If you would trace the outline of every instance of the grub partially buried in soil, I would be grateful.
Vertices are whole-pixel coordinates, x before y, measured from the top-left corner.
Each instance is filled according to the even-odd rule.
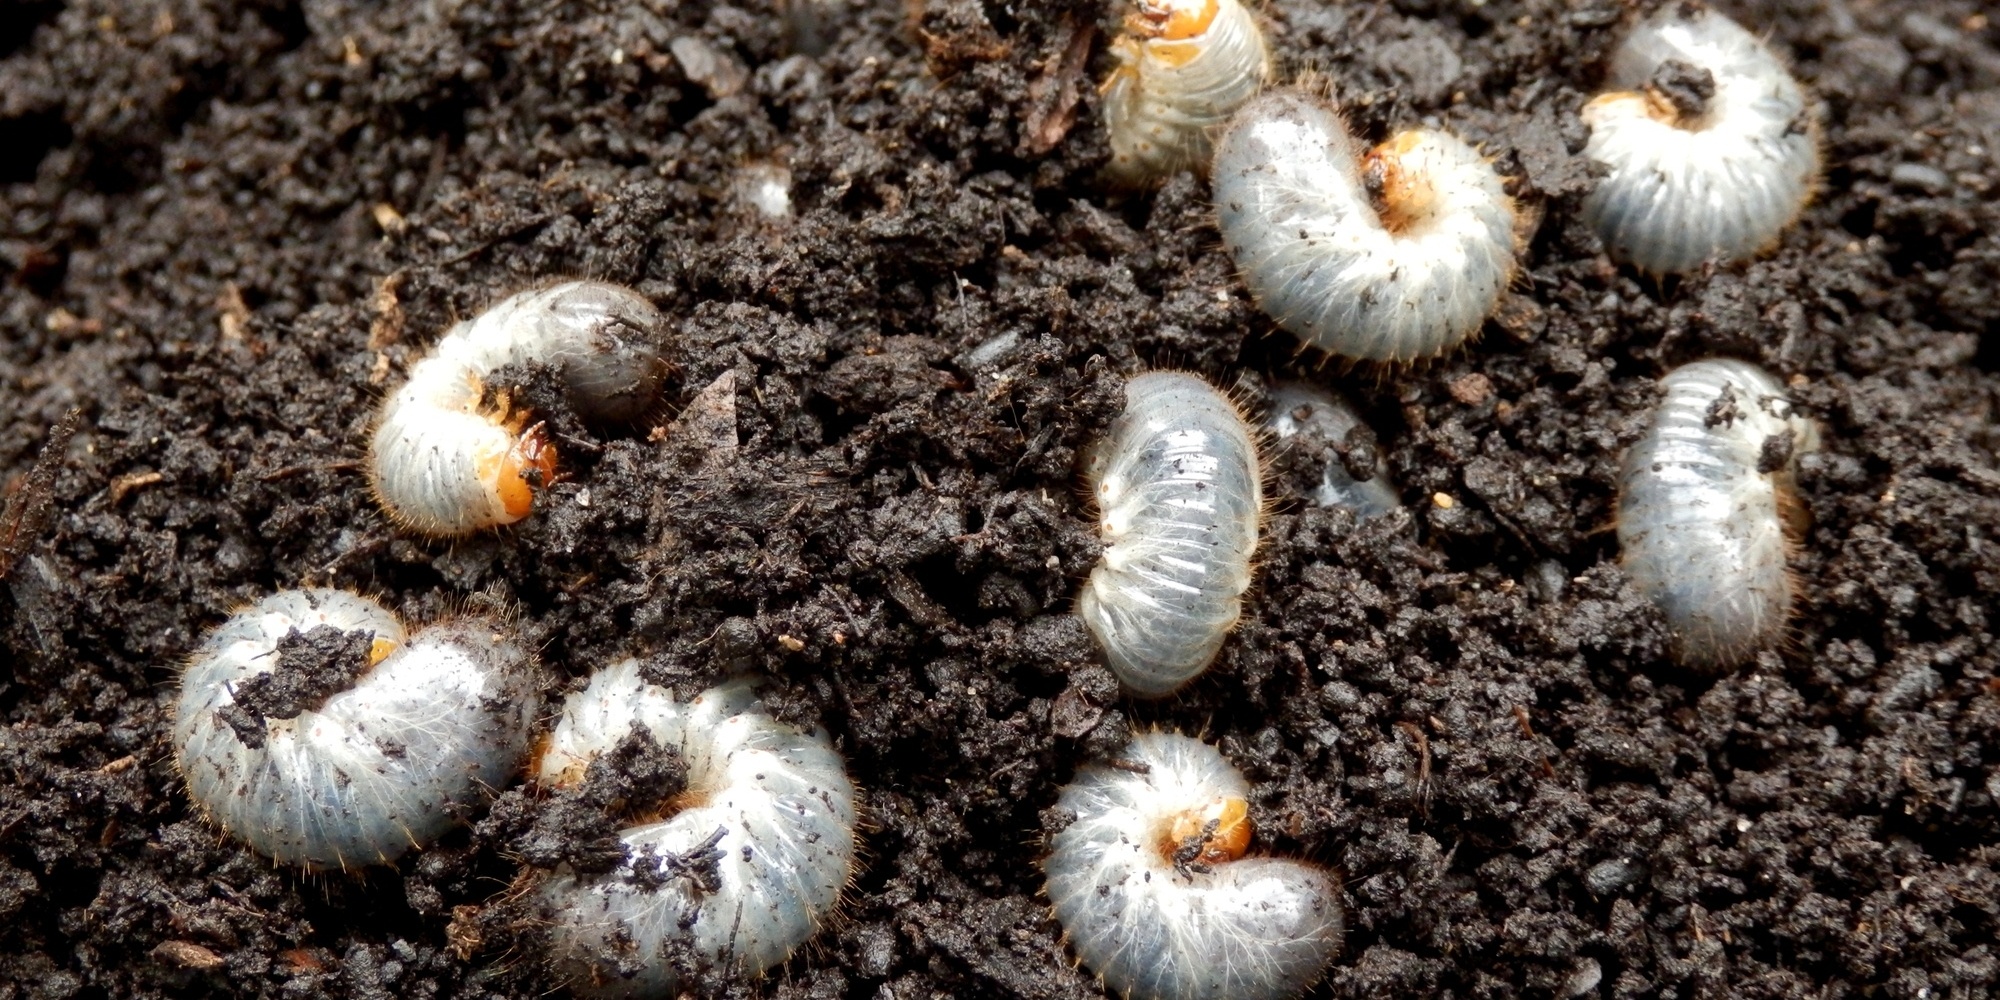
[[[1785,53],[1824,111],[1825,187],[1771,255],[1659,285],[1609,265],[1579,213],[1591,180],[1578,118],[1627,10],[1609,0],[1267,4],[1280,73],[1327,72],[1366,142],[1428,118],[1481,147],[1543,221],[1482,340],[1416,370],[1323,371],[1253,306],[1221,248],[1205,186],[1182,174],[1155,193],[1111,198],[1096,90],[1121,11],[1109,4],[849,3],[825,11],[823,56],[792,59],[774,7],[660,3],[90,2],[0,9],[0,483],[48,493],[46,526],[0,581],[0,997],[542,997],[536,937],[505,905],[523,859],[560,857],[535,798],[516,787],[479,824],[365,876],[303,878],[219,837],[188,805],[166,746],[178,665],[231,609],[286,586],[353,586],[422,621],[485,593],[515,606],[547,663],[547,695],[629,653],[682,695],[752,670],[774,715],[831,731],[875,824],[842,920],[770,979],[723,992],[784,997],[1100,996],[1062,948],[1036,865],[1060,784],[1147,724],[1205,733],[1250,780],[1258,850],[1321,862],[1343,879],[1345,944],[1318,996],[1977,997],[2000,990],[2000,648],[2000,428],[2000,26],[1971,1],[1725,5]],[[1077,453],[1118,414],[1124,377],[1154,365],[1193,369],[1259,407],[1277,379],[1318,378],[1357,403],[1407,511],[1367,521],[1279,496],[1241,629],[1206,676],[1157,706],[1124,702],[1070,606],[1099,549],[1074,473]],[[668,316],[676,359],[660,414],[629,427],[579,427],[532,518],[451,544],[399,533],[369,500],[362,460],[376,402],[456,318],[559,275],[632,284]],[[1796,565],[1804,593],[1786,648],[1713,678],[1670,667],[1661,623],[1616,568],[1614,482],[1668,369],[1721,353],[1777,372],[1825,435],[1798,473],[1813,522]],[[772,219],[736,194],[775,163],[790,173],[790,220]],[[73,406],[83,418],[52,480],[30,475],[43,442]]]

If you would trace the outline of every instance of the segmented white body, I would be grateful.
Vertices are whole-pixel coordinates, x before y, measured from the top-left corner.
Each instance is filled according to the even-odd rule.
[[[1478,331],[1506,288],[1516,267],[1516,213],[1499,177],[1477,150],[1453,136],[1430,130],[1406,131],[1364,155],[1336,110],[1318,98],[1298,91],[1277,91],[1258,96],[1234,115],[1220,140],[1214,162],[1213,191],[1222,238],[1259,306],[1289,332],[1315,347],[1353,359],[1404,361],[1439,355]]]
[[[548,365],[560,368],[571,404],[584,418],[607,421],[635,419],[656,400],[664,375],[658,344],[666,321],[650,302],[629,288],[600,282],[573,281],[515,294],[447,332],[430,354],[412,368],[408,381],[384,402],[372,440],[369,469],[377,496],[392,517],[425,534],[456,535],[518,521],[532,510],[533,490],[555,472],[554,452],[535,427],[525,427],[527,414],[481,404],[488,378],[507,365]]]
[[[232,835],[280,862],[321,868],[387,863],[463,821],[521,768],[538,702],[532,655],[494,621],[477,618],[448,619],[409,635],[395,616],[368,599],[343,590],[309,589],[277,592],[216,628],[185,670],[174,725],[177,760],[195,803]],[[233,688],[276,667],[279,640],[321,625],[374,633],[379,660],[349,688],[290,719],[264,718],[262,747],[252,748],[217,713],[234,703]]]
[[[1044,870],[1054,913],[1083,964],[1102,977],[1111,994],[1143,1000],[1276,1000],[1300,995],[1322,976],[1338,946],[1343,927],[1336,884],[1324,871],[1296,861],[1264,857],[1176,865],[1171,852],[1175,830],[1186,829],[1187,818],[1241,813],[1249,785],[1216,749],[1184,735],[1152,733],[1136,736],[1116,764],[1088,765],[1062,792],[1057,804],[1076,818],[1053,838]]]
[[[1234,404],[1199,376],[1174,372],[1152,372],[1133,377],[1126,386],[1126,409],[1086,457],[1086,478],[1098,508],[1104,553],[1078,598],[1078,612],[1102,648],[1108,664],[1132,694],[1142,697],[1165,696],[1205,670],[1241,614],[1241,597],[1250,585],[1262,507],[1262,472],[1253,433]]]
[[[1114,175],[1127,183],[1144,183],[1187,168],[1206,171],[1211,154],[1213,132],[1269,78],[1273,69],[1266,41],[1253,13],[1239,0],[1138,0],[1126,32],[1112,47],[1120,65],[1106,82],[1104,107]]]
[[[1283,442],[1304,431],[1326,442],[1339,442],[1363,422],[1350,405],[1336,394],[1304,383],[1285,383],[1271,389],[1271,414],[1267,423],[1274,437]],[[1348,507],[1360,518],[1376,517],[1402,505],[1396,490],[1382,471],[1364,482],[1354,479],[1337,455],[1324,466],[1322,481],[1312,495],[1313,502],[1322,507]]]
[[[657,998],[677,996],[684,974],[700,968],[756,974],[783,960],[815,933],[835,909],[853,868],[857,847],[857,796],[840,757],[822,733],[805,734],[766,715],[748,682],[724,683],[683,704],[665,689],[642,681],[637,661],[628,660],[599,672],[583,691],[569,698],[537,770],[544,786],[564,786],[580,781],[589,762],[643,726],[658,744],[678,751],[688,767],[686,789],[670,817],[623,830],[626,861],[608,875],[583,880],[562,871],[541,889],[557,968],[574,990],[596,996]],[[712,853],[715,883],[706,890],[674,868]]]
[[[1767,646],[1781,634],[1794,594],[1788,567],[1787,513],[1795,513],[1791,479],[1797,456],[1819,447],[1814,422],[1796,412],[1778,381],[1754,365],[1734,360],[1705,360],[1679,367],[1661,381],[1665,394],[1648,432],[1626,455],[1618,513],[1618,534],[1628,578],[1661,608],[1673,638],[1674,658],[1693,667],[1731,666]]]
[[[1807,201],[1820,170],[1817,142],[1805,113],[1805,94],[1778,57],[1764,43],[1724,15],[1705,9],[1689,14],[1671,7],[1639,24],[1613,54],[1607,83],[1615,90],[1591,100],[1581,113],[1592,132],[1584,153],[1608,172],[1584,205],[1585,217],[1612,255],[1651,273],[1691,271],[1707,261],[1728,262],[1748,257],[1774,242]],[[1669,60],[1709,72],[1715,89],[1699,116],[1683,117],[1668,100],[1642,89]]]

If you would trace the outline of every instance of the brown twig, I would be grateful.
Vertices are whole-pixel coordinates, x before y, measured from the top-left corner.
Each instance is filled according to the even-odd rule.
[[[1023,153],[1033,156],[1045,155],[1062,141],[1075,122],[1075,110],[1081,95],[1079,87],[1097,31],[1095,22],[1077,23],[1073,15],[1066,15],[1062,31],[1062,52],[1029,87],[1030,110],[1027,115],[1021,144]]]
[[[1513,709],[1513,714],[1524,737],[1533,742],[1539,743],[1532,727],[1529,712],[1524,706],[1516,705]],[[1543,752],[1540,756],[1540,762],[1545,776],[1552,779],[1556,777],[1556,772],[1547,754]]]
[[[1428,737],[1419,725],[1413,722],[1402,721],[1395,724],[1398,729],[1408,734],[1416,741],[1420,755],[1417,783],[1418,806],[1421,814],[1427,821],[1429,815],[1430,786],[1432,773],[1432,757]]]

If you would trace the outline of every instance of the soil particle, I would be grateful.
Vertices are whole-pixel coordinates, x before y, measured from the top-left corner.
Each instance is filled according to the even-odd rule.
[[[1970,1],[1727,5],[1785,53],[1816,96],[1829,174],[1797,225],[1758,261],[1656,282],[1610,265],[1578,212],[1592,181],[1577,115],[1630,11],[1609,0],[1270,4],[1261,8],[1284,74],[1321,71],[1365,138],[1432,121],[1482,144],[1531,216],[1521,277],[1481,342],[1422,368],[1347,371],[1299,351],[1248,299],[1216,237],[1205,185],[1184,175],[1147,194],[1107,192],[1097,82],[1122,13],[1109,4],[825,4],[812,57],[773,4],[81,0],[0,10],[0,479],[28,543],[1,538],[0,995],[11,997],[542,997],[549,989],[533,916],[515,905],[538,871],[608,864],[612,800],[505,788],[480,820],[393,868],[305,877],[224,840],[186,801],[167,748],[177,666],[230,610],[284,586],[351,586],[426,621],[480,599],[508,607],[541,646],[549,694],[627,654],[683,695],[750,671],[777,716],[832,733],[865,797],[868,853],[838,922],[766,980],[705,984],[730,997],[1098,996],[1039,897],[1039,847],[1059,785],[1148,725],[1206,734],[1252,780],[1256,850],[1315,859],[1340,873],[1352,928],[1321,996],[1976,997],[1999,991],[2000,539],[2000,22]],[[1281,455],[1248,616],[1210,673],[1166,703],[1127,702],[1069,609],[1099,550],[1075,459],[1121,407],[1123,378],[1152,366],[1197,370],[1258,408],[1275,380],[1316,379],[1350,395],[1375,435],[1338,454],[1399,484],[1406,508],[1366,522],[1304,501],[1314,455]],[[564,275],[631,283],[669,316],[673,372],[660,411],[625,427],[576,422],[545,370],[503,380],[559,432],[563,472],[520,525],[446,544],[398,533],[369,498],[362,461],[375,404],[450,324],[521,288]],[[1812,525],[1793,561],[1804,594],[1785,647],[1715,678],[1673,669],[1659,617],[1624,581],[1612,531],[1620,455],[1642,433],[1665,371],[1722,354],[1779,372],[1827,442],[1797,473]],[[744,208],[738,178],[760,164],[790,173],[788,218]],[[622,759],[631,796],[664,795],[676,764],[640,746]]]
[[[328,697],[351,686],[370,666],[375,635],[368,631],[345,631],[321,624],[303,633],[295,630],[278,641],[274,668],[246,679],[232,689],[232,703],[217,711],[222,720],[248,748],[261,749],[265,744],[267,719],[292,719],[323,704]]]

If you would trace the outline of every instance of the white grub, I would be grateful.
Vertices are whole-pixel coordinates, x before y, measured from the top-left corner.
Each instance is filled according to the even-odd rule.
[[[590,996],[664,998],[679,995],[690,971],[758,976],[810,939],[835,910],[857,858],[857,793],[824,733],[803,733],[766,715],[747,681],[723,684],[684,702],[640,677],[638,661],[628,660],[604,669],[568,701],[535,770],[543,787],[569,787],[581,782],[590,762],[642,726],[658,745],[676,750],[687,767],[686,790],[671,803],[658,803],[667,816],[622,830],[625,860],[607,875],[581,877],[562,869],[538,891],[549,924],[555,969],[574,992]]]
[[[626,287],[594,281],[570,281],[522,292],[453,327],[411,371],[408,381],[384,401],[371,441],[369,472],[377,499],[396,522],[425,534],[454,536],[518,521],[532,511],[535,489],[548,483],[557,469],[557,454],[531,416],[505,398],[489,398],[487,379],[508,365],[548,365],[559,369],[570,405],[584,418],[608,422],[635,420],[654,404],[665,376],[659,348],[666,320],[643,296]]]
[[[1706,9],[1671,6],[1639,24],[1613,54],[1608,75],[1609,92],[1590,100],[1581,115],[1592,131],[1584,154],[1607,171],[1584,205],[1585,217],[1612,256],[1653,274],[1685,272],[1709,262],[1726,263],[1750,257],[1774,243],[1811,196],[1820,168],[1818,143],[1801,88],[1772,49],[1726,16]]]
[[[1350,432],[1364,424],[1350,404],[1339,395],[1312,385],[1294,382],[1277,385],[1270,392],[1271,411],[1266,424],[1275,438],[1283,443],[1304,432],[1308,439],[1336,445],[1346,440]],[[1379,516],[1402,506],[1397,491],[1382,471],[1365,481],[1355,480],[1336,453],[1325,464],[1321,482],[1311,495],[1312,502],[1323,507],[1347,507],[1362,519]]]
[[[1479,330],[1507,287],[1516,268],[1517,212],[1491,165],[1475,148],[1448,134],[1422,129],[1403,132],[1363,153],[1334,106],[1300,90],[1262,94],[1233,116],[1219,143],[1214,163],[1213,194],[1223,240],[1257,303],[1281,326],[1311,346],[1352,359],[1393,362],[1430,358],[1455,347]]]
[[[341,590],[309,589],[281,591],[238,613],[212,632],[183,675],[173,731],[178,765],[197,806],[231,835],[279,862],[317,869],[388,863],[463,821],[521,767],[537,705],[534,659],[502,622],[478,617],[448,618],[409,635],[396,617],[369,599]],[[351,684],[288,718],[247,716],[235,698],[248,682],[279,667],[279,642],[292,632],[309,632],[318,626],[373,634],[368,666]]]
[[[1798,456],[1818,448],[1818,431],[1811,420],[1797,413],[1777,379],[1751,364],[1733,360],[1705,360],[1679,367],[1661,380],[1665,395],[1645,436],[1630,449],[1624,464],[1618,510],[1618,534],[1627,578],[1663,610],[1677,663],[1700,668],[1733,667],[1781,637],[1796,588],[1787,563],[1803,513],[1792,482]]]
[[[1250,586],[1262,512],[1262,471],[1254,436],[1235,404],[1198,375],[1151,371],[1127,381],[1125,410],[1085,457],[1085,478],[1097,506],[1104,554],[1079,595],[1077,609],[1129,694],[1161,698],[1206,670],[1242,613],[1242,596]]]
[[[1216,749],[1190,737],[1165,733],[1137,735],[1116,762],[1087,765],[1062,792],[1056,806],[1076,818],[1052,839],[1044,865],[1053,912],[1083,965],[1101,977],[1110,993],[1135,1000],[1274,1000],[1298,996],[1322,977],[1339,943],[1343,925],[1336,884],[1325,871],[1298,861],[1243,855],[1251,839],[1247,783]]]
[[[1214,131],[1271,77],[1272,64],[1265,38],[1253,12],[1239,0],[1138,0],[1112,50],[1120,65],[1104,83],[1104,110],[1112,154],[1111,175],[1122,183],[1141,186],[1183,169],[1207,170]]]

